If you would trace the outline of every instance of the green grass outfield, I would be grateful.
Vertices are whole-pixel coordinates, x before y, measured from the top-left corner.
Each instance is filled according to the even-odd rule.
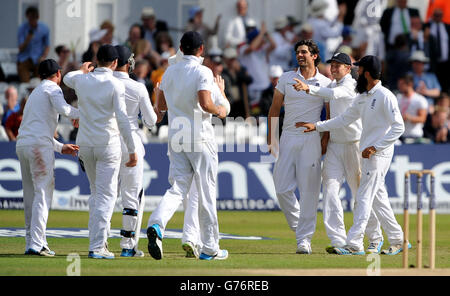
[[[245,236],[261,236],[271,238],[271,240],[221,240],[220,245],[229,251],[229,259],[224,261],[203,261],[184,258],[180,240],[176,239],[167,239],[163,240],[164,254],[163,260],[156,261],[147,254],[147,239],[140,239],[140,247],[147,255],[143,258],[120,258],[119,239],[109,239],[109,249],[117,255],[115,260],[100,260],[88,259],[88,238],[48,238],[49,245],[57,254],[55,258],[23,256],[25,239],[0,237],[0,275],[66,275],[66,270],[70,263],[66,260],[69,253],[78,253],[81,258],[81,275],[241,275],[323,275],[327,274],[340,275],[364,274],[371,262],[367,256],[340,256],[327,254],[325,248],[329,243],[322,221],[322,213],[318,215],[317,229],[312,241],[313,255],[295,255],[296,247],[295,235],[288,227],[281,211],[265,212],[221,211],[219,215],[220,232]],[[450,274],[450,215],[437,215],[436,268],[435,274]],[[48,228],[87,228],[88,220],[88,212],[50,211]],[[427,269],[420,271],[413,269],[407,272],[402,269],[402,255],[395,256],[380,256],[381,272],[389,275],[418,274],[426,273]],[[23,211],[0,211],[0,227],[23,227],[24,223]],[[411,240],[413,247],[410,251],[410,264],[415,264],[415,238],[416,232],[415,215],[411,215]],[[424,214],[424,241],[423,258],[424,264],[428,264],[428,216]],[[183,212],[177,212],[167,226],[168,229],[182,229]],[[112,220],[112,228],[121,228],[122,214],[115,213]],[[345,213],[345,221],[348,229],[352,222],[352,213]],[[150,213],[145,213],[143,227],[145,227]],[[396,219],[401,223],[403,217],[399,214]],[[388,247],[386,243],[383,249]]]

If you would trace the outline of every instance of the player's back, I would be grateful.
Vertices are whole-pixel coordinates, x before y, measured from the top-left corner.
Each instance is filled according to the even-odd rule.
[[[118,93],[124,93],[124,85],[120,81],[113,77],[111,70],[106,68],[98,68],[91,72],[77,77],[75,86],[75,90],[78,97],[78,105],[80,112],[80,120],[79,129],[77,137],[77,144],[81,145],[90,146],[112,145],[120,143],[118,125],[115,117],[114,100],[114,96]]]
[[[169,67],[166,71],[163,77],[160,88],[164,93],[168,109],[169,123],[169,139],[177,133],[182,134],[182,142],[200,142],[214,139],[213,129],[211,123],[211,115],[202,110],[198,98],[198,90],[205,90],[212,91],[213,83],[213,75],[211,70],[199,63],[199,58],[192,56],[184,56],[182,61]]]

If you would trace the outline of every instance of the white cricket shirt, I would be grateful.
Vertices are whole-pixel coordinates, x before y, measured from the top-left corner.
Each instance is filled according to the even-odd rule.
[[[394,142],[403,134],[405,127],[399,108],[397,100],[394,94],[382,85],[379,81],[371,90],[357,97],[347,111],[335,118],[329,120],[315,123],[318,131],[326,131],[341,128],[347,126],[359,118],[362,120],[362,131],[360,143],[360,149],[361,151],[373,145],[377,150],[376,155],[387,157],[392,155],[394,147]]]
[[[76,141],[77,145],[89,147],[96,147],[116,145],[120,147],[120,135],[121,133],[128,149],[129,153],[135,153],[135,147],[131,132],[131,126],[126,112],[125,97],[125,87],[123,83],[113,76],[113,70],[102,67],[96,69],[92,72],[85,74],[81,71],[74,71],[67,73],[64,79],[64,83],[75,90],[78,98],[78,105],[80,113],[80,117],[79,128]]]
[[[306,80],[302,75],[299,68],[297,71],[285,72],[280,78],[276,87],[277,90],[284,95],[285,111],[285,115],[283,123],[283,133],[298,135],[302,135],[304,129],[295,127],[296,122],[316,122],[320,120],[320,115],[324,105],[324,99],[320,97],[314,96],[303,91],[296,91],[293,86],[297,82],[293,79],[296,78],[306,83],[306,84],[324,87],[328,86],[332,81],[320,73],[316,67],[316,76]]]
[[[325,102],[329,102],[330,106],[330,119],[334,118],[343,113],[350,107],[357,95],[355,90],[356,82],[349,73],[338,81],[334,80],[328,87],[322,87],[311,85],[310,88],[309,94],[324,98]],[[360,118],[347,126],[340,129],[330,130],[330,141],[336,143],[347,143],[359,141],[361,136],[362,124]]]
[[[211,121],[212,115],[202,110],[198,98],[198,91],[203,90],[213,92],[214,77],[211,70],[201,64],[201,59],[192,55],[185,55],[181,61],[167,68],[163,76],[161,83],[160,88],[164,93],[168,110],[169,129],[168,134],[169,142],[173,137],[177,137],[178,143],[195,143],[211,141],[215,141],[214,130]]]
[[[80,114],[78,110],[66,103],[61,88],[55,82],[45,79],[33,90],[28,99],[24,109],[22,121],[18,132],[18,136],[16,146],[26,146],[35,145],[52,147],[59,152],[61,152],[62,144],[56,141],[54,138],[59,116],[61,114],[72,119],[78,119]]]

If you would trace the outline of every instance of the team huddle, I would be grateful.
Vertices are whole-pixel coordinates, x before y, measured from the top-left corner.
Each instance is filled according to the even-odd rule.
[[[167,113],[169,122],[168,146],[170,187],[149,219],[147,226],[148,252],[156,261],[163,258],[163,242],[165,227],[182,202],[185,208],[182,243],[186,256],[204,260],[223,260],[228,258],[228,251],[220,248],[216,200],[218,161],[217,146],[211,121],[213,115],[223,119],[230,113],[230,105],[226,96],[224,82],[220,76],[214,77],[210,69],[202,65],[204,43],[199,33],[190,30],[180,39],[180,51],[168,60],[170,65],[164,74],[161,84],[155,87],[156,99],[153,108],[145,86],[131,79],[129,74],[134,64],[133,55],[125,46],[102,45],[97,54],[98,68],[87,62],[77,71],[69,72],[62,81],[75,91],[78,98],[78,110],[66,103],[59,85],[62,80],[60,68],[54,60],[45,60],[38,66],[42,82],[31,94],[25,107],[16,147],[22,174],[26,235],[25,255],[55,256],[46,240],[45,231],[54,188],[54,151],[78,157],[88,177],[91,194],[89,198],[89,258],[113,260],[114,254],[108,250],[107,242],[114,205],[118,194],[122,197],[123,219],[120,244],[122,257],[141,257],[145,255],[138,247],[144,205],[143,178],[144,147],[138,134],[140,113],[143,124],[151,130]],[[320,62],[318,46],[311,40],[303,40],[294,45],[299,69],[284,73],[277,84],[269,114],[268,146],[276,157],[273,178],[278,201],[290,228],[296,233],[297,254],[312,254],[311,242],[316,226],[317,210],[322,179],[324,224],[331,243],[326,252],[342,255],[365,255],[363,240],[365,233],[370,241],[366,251],[394,255],[402,251],[403,233],[393,214],[384,182],[394,152],[394,143],[403,133],[404,125],[395,96],[380,84],[381,66],[377,56],[366,56],[353,65],[358,65],[358,82],[351,77],[352,62],[345,53],[337,53],[329,60],[333,81],[320,74],[316,66]],[[78,131],[76,145],[59,143],[54,138],[59,114],[71,118]],[[353,225],[346,234],[339,191],[344,181],[348,183],[355,201]],[[283,106],[285,111],[281,138],[278,142],[278,119]],[[384,229],[390,244],[389,249],[381,251],[383,237],[380,226]],[[320,122],[320,115],[325,105],[328,120]],[[322,169],[320,159],[325,154]],[[294,193],[298,187],[300,199]]]

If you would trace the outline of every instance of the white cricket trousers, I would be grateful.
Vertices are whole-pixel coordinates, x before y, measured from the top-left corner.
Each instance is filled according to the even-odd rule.
[[[133,167],[126,167],[125,165],[129,160],[129,152],[123,140],[121,145],[122,155],[119,176],[119,185],[122,202],[123,211],[122,224],[122,230],[129,232],[136,231],[140,205],[140,201],[144,200],[143,185],[144,157],[145,151],[141,141],[136,134],[132,134],[136,144],[136,151],[138,158],[137,165]],[[139,233],[135,233],[135,237],[122,237],[120,244],[121,249],[133,249],[136,244],[136,239]]]
[[[353,224],[348,233],[346,243],[352,248],[358,250],[363,250],[363,238],[372,208],[386,234],[391,245],[397,244],[401,244],[403,240],[403,232],[395,217],[388,198],[388,194],[385,185],[385,177],[388,171],[392,158],[393,152],[387,157],[372,155],[369,159],[363,158],[362,160],[360,185],[357,192],[355,203]]]
[[[341,201],[339,197],[339,192],[342,184],[346,181],[350,189],[354,200],[359,186],[361,170],[361,154],[359,150],[359,141],[351,143],[339,143],[329,142],[327,148],[323,163],[322,174],[323,212],[324,225],[328,236],[333,246],[340,247],[344,247],[346,243],[346,233],[344,221],[344,213]],[[378,242],[383,240],[380,224],[372,210],[370,216],[365,233],[370,242]]]
[[[183,244],[189,241],[198,246],[202,247],[202,244],[200,234],[200,229],[198,213],[198,197],[199,195],[194,181],[192,184],[187,198],[183,200],[183,204],[185,212],[184,217],[183,231],[182,238],[182,244]]]
[[[280,206],[287,220],[289,227],[296,232],[297,245],[305,244],[309,245],[312,237],[315,231],[321,179],[321,166],[320,162],[321,154],[320,136],[318,132],[305,133],[294,135],[283,132],[280,141],[280,147],[279,156],[274,166],[273,176],[276,193]],[[300,195],[299,202],[294,191],[298,188]]]
[[[53,147],[37,146],[20,146],[15,148],[20,163],[22,178],[24,208],[26,236],[26,250],[31,249],[39,252],[44,246],[48,247],[46,236],[46,228],[50,206],[52,202],[54,187],[54,151]]]
[[[89,232],[89,251],[100,251],[105,245],[107,241],[110,229],[110,222],[114,208],[115,202],[117,197],[118,185],[118,176],[120,168],[121,158],[121,148],[119,144],[116,146],[90,147],[80,146],[80,150],[79,155],[83,162],[90,185],[91,194],[89,198],[89,222],[88,226]]]
[[[194,181],[198,191],[198,211],[200,230],[200,235],[203,245],[202,252],[208,255],[215,255],[219,249],[219,231],[216,204],[216,191],[218,162],[217,149],[217,144],[210,142],[200,143],[201,147],[201,152],[175,152],[169,142],[169,157],[170,163],[169,172],[171,188],[167,190],[156,210],[152,214],[149,219],[148,226],[155,224],[159,224],[163,236],[166,225],[183,200],[186,199],[192,183]]]

